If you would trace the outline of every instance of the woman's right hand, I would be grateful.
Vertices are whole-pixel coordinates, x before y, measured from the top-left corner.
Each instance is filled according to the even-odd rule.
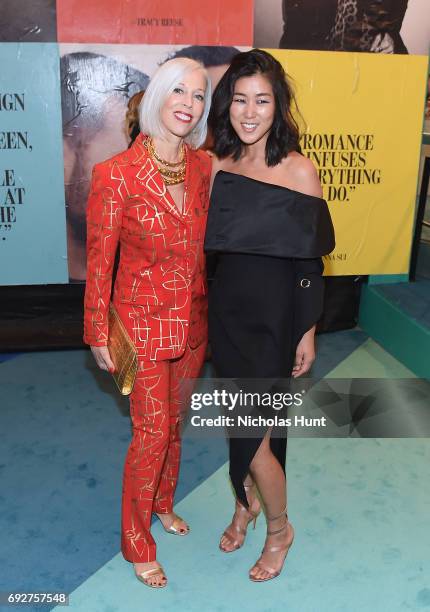
[[[112,374],[115,370],[114,365],[110,357],[110,354],[107,346],[91,346],[91,351],[100,369],[108,371]]]

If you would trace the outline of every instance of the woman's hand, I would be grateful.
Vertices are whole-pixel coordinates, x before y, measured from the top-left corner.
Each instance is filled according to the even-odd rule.
[[[110,356],[107,346],[90,346],[91,350],[94,357],[100,369],[113,373],[116,370]]]
[[[315,359],[315,326],[314,326],[304,334],[297,347],[295,360],[295,364],[292,371],[292,376],[295,378],[300,376],[309,371]]]

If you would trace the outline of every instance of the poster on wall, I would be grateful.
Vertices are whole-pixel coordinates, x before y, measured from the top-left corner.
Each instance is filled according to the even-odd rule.
[[[337,51],[363,52],[389,54],[414,54],[427,55],[430,42],[430,16],[428,0],[323,0],[254,0],[254,46],[270,48]]]
[[[213,86],[217,84],[233,57],[240,49],[233,47],[142,45],[95,45],[61,44],[60,52],[65,188],[69,266],[70,281],[83,281],[86,277],[86,208],[92,168],[96,164],[127,148],[130,140],[125,128],[125,118],[129,99],[136,93],[145,89],[150,77],[161,63],[172,57],[190,57],[202,62],[210,74]]]
[[[317,168],[322,185],[324,197],[328,203],[336,230],[336,247],[334,252],[325,258],[326,274],[334,275],[383,274],[403,274],[408,272],[421,139],[421,131],[426,81],[427,58],[419,56],[382,55],[269,50],[281,62],[293,81],[301,114],[304,122],[304,131],[301,141],[302,153],[311,159]]]
[[[196,44],[201,45],[251,45],[253,26],[253,0],[212,0],[208,3],[197,0],[116,0],[57,0],[58,28],[58,38],[60,42],[104,43]]]
[[[0,285],[63,283],[68,281],[65,220],[64,179],[61,140],[61,118],[58,45],[50,43],[9,43],[0,45],[0,59],[2,75],[2,85],[0,97],[0,256],[2,263],[0,270]]]
[[[129,146],[125,125],[126,106],[135,93],[144,91],[157,66],[167,59],[180,55],[197,59],[207,67],[215,86],[236,52],[249,48],[252,39],[254,2],[218,0],[202,5],[194,0],[172,2],[141,0],[56,0],[38,0],[24,8],[24,0],[3,0],[0,9],[0,23],[2,75],[0,104],[1,130],[1,246],[17,256],[18,275],[3,269],[0,283],[83,282],[86,276],[86,207],[92,167]],[[271,40],[270,47],[297,47],[303,51],[273,50],[293,76],[305,122],[302,150],[316,165],[336,224],[337,247],[326,267],[327,274],[399,274],[407,271],[414,202],[427,58],[418,57],[430,40],[429,21],[422,0],[326,0],[255,0],[255,45]],[[26,265],[25,254],[36,239],[42,240],[30,267]],[[57,40],[56,20],[58,16],[58,44],[30,42]],[[32,235],[43,219],[46,241],[42,231]],[[344,53],[351,50],[373,53]],[[67,258],[64,246],[67,235]]]

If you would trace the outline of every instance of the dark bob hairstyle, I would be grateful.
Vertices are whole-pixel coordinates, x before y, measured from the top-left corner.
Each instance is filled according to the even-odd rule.
[[[208,121],[214,140],[213,152],[220,158],[232,156],[235,161],[239,159],[243,150],[243,144],[231,125],[229,114],[234,92],[236,81],[243,77],[248,77],[260,74],[266,77],[271,84],[275,102],[275,117],[266,144],[266,162],[268,166],[275,166],[293,150],[300,151],[299,138],[299,127],[291,112],[292,107],[297,109],[294,93],[282,66],[271,54],[259,49],[254,49],[249,51],[238,53],[233,59],[230,66],[222,78],[214,91],[211,110]]]

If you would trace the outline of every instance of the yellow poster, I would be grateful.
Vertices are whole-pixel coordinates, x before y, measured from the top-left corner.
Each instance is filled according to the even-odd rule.
[[[303,121],[302,153],[311,159],[318,169],[326,201],[329,205],[336,232],[336,249],[325,260],[326,275],[368,274],[403,274],[408,272],[416,194],[427,71],[427,57],[358,53],[305,51],[268,50],[281,62],[293,81]]]

